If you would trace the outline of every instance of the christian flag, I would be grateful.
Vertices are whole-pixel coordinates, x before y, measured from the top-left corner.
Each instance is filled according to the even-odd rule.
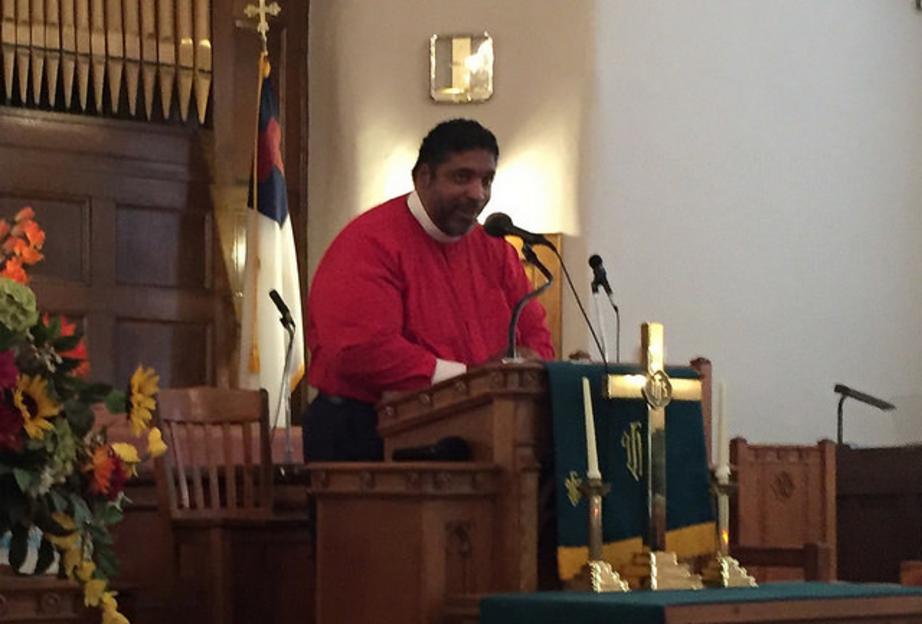
[[[287,377],[289,395],[303,376],[305,360],[298,267],[291,221],[289,217],[284,167],[281,154],[281,134],[277,101],[269,77],[269,62],[264,54],[260,62],[261,87],[259,97],[259,120],[255,151],[254,174],[251,181],[247,227],[247,240],[243,295],[239,385],[244,388],[264,388],[268,391],[270,413],[273,425],[284,425],[284,412],[275,423],[282,379]],[[268,293],[275,289],[287,305],[296,324],[293,349],[288,369],[284,370],[288,336],[279,320],[280,316]]]

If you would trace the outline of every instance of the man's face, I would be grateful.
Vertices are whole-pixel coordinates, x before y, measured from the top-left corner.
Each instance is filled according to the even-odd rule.
[[[483,210],[490,198],[492,184],[496,169],[496,159],[491,152],[480,148],[451,154],[448,159],[433,169],[423,164],[418,170],[415,182],[416,190],[426,211],[434,223],[441,231],[450,236],[459,236],[465,234],[475,225],[477,217]]]

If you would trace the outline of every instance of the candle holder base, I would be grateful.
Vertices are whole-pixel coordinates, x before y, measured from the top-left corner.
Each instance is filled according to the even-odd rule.
[[[714,557],[710,559],[703,569],[701,574],[704,584],[710,587],[758,587],[756,581],[740,563],[734,558],[722,553],[716,553]]]
[[[566,589],[570,591],[589,591],[597,593],[618,592],[625,592],[630,591],[629,585],[620,576],[607,561],[596,560],[587,562],[576,576],[567,582]]]
[[[679,563],[675,553],[663,551],[636,553],[632,562],[622,569],[623,574],[631,581],[631,585],[651,590],[670,590],[703,589],[703,584],[700,575],[692,573],[688,565]]]

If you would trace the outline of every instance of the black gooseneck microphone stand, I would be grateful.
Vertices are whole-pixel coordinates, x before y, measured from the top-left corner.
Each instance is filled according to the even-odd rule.
[[[523,241],[522,253],[526,260],[537,268],[545,278],[546,282],[536,289],[531,291],[522,297],[515,305],[509,325],[508,330],[508,343],[506,355],[507,359],[515,360],[517,357],[517,352],[515,336],[517,324],[521,313],[525,305],[532,299],[538,296],[553,284],[553,275],[547,268],[538,258],[531,245]]]

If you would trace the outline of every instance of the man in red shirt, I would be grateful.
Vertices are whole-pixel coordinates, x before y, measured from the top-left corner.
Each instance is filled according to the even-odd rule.
[[[501,358],[507,347],[507,330],[514,304],[531,289],[516,251],[504,240],[488,236],[476,220],[489,200],[499,152],[494,134],[475,121],[458,119],[440,123],[423,140],[413,172],[414,192],[389,200],[354,219],[335,239],[320,262],[310,290],[308,340],[311,356],[308,381],[320,391],[305,415],[305,458],[309,460],[381,460],[382,448],[374,405],[384,392],[416,390],[465,372],[468,368]],[[522,312],[516,333],[517,353],[528,358],[551,359],[554,355],[544,310],[538,302],[530,301]]]

